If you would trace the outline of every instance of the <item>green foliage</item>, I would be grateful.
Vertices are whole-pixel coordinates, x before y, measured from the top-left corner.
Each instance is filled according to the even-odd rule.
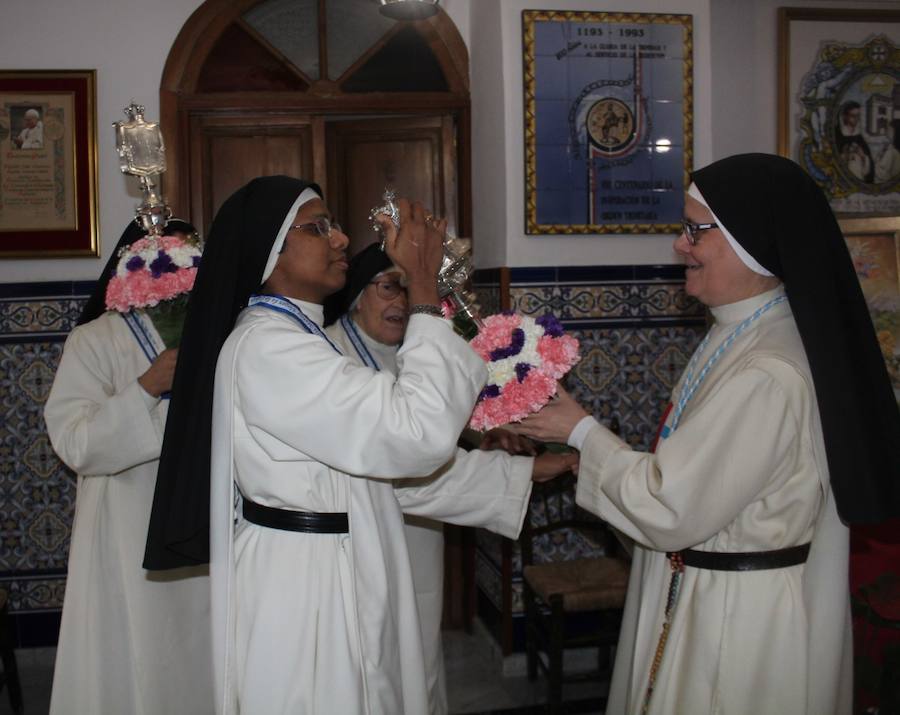
[[[156,306],[144,309],[146,313],[150,318],[167,348],[177,347],[180,343],[184,320],[186,314],[188,299],[188,294],[183,294],[170,300],[162,301]]]

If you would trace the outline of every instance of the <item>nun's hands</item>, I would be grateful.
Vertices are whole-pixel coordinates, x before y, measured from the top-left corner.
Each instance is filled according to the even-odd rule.
[[[173,381],[178,352],[178,348],[169,348],[160,353],[151,364],[150,368],[138,378],[138,382],[142,389],[153,397],[157,397],[171,390]]]
[[[502,450],[511,455],[526,455],[533,456],[537,453],[534,443],[530,440],[508,429],[500,428],[494,428],[485,433],[479,446],[479,449],[487,451],[494,450]]]
[[[588,414],[560,384],[557,391],[557,396],[553,399],[538,412],[530,415],[522,420],[518,425],[516,431],[520,434],[545,442],[557,442],[566,444],[574,427]]]
[[[397,204],[400,216],[400,231],[386,231],[385,250],[394,263],[403,271],[406,277],[409,301],[411,306],[424,304],[439,306],[439,299],[437,291],[437,276],[443,257],[443,232],[441,225],[446,229],[446,221],[435,222],[425,211],[420,202],[411,203],[405,199],[398,199]]]
[[[535,458],[532,473],[532,481],[537,482],[545,482],[570,471],[574,472],[577,476],[580,456],[577,452],[563,453],[553,453],[548,451]]]

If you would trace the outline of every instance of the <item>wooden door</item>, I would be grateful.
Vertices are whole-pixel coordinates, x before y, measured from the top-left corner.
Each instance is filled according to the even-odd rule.
[[[317,141],[324,125],[321,120],[307,115],[281,115],[259,114],[251,112],[233,116],[210,114],[195,115],[190,122],[190,215],[193,222],[207,231],[219,207],[233,192],[257,176],[280,174],[321,182],[325,180],[324,163],[325,149],[322,141]]]
[[[329,207],[351,238],[351,255],[376,239],[367,216],[372,208],[380,204],[385,187],[393,187],[398,196],[419,200],[436,216],[448,217],[450,232],[457,232],[456,168],[457,164],[454,119],[450,116],[365,119],[295,115],[276,116],[251,113],[231,116],[197,114],[190,122],[190,214],[194,222],[208,230],[217,209],[236,189],[259,175],[284,174],[315,181],[323,188]]]
[[[421,201],[429,212],[448,219],[450,232],[456,232],[458,223],[456,170],[457,164],[454,121],[451,115],[428,117],[405,117],[370,119],[330,120],[326,126],[326,140],[328,156],[328,204],[351,238],[350,253],[355,253],[377,239],[368,219],[371,208],[382,204],[381,198],[385,187],[392,187],[398,196]]]

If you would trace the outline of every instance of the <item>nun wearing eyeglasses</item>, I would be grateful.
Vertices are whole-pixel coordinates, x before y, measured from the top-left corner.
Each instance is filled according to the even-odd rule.
[[[513,538],[521,528],[532,484],[526,475],[477,486],[448,484],[400,502],[392,480],[432,472],[451,458],[486,376],[483,362],[440,315],[436,279],[442,256],[442,235],[426,225],[421,204],[399,201],[401,232],[388,225],[387,254],[407,274],[411,314],[395,375],[360,364],[323,332],[323,302],[346,282],[348,238],[334,222],[317,185],[282,176],[256,178],[224,202],[213,223],[192,296],[176,372],[145,558],[153,569],[210,559],[215,712],[275,715],[424,714],[429,709],[417,608],[403,528],[403,511],[440,518],[470,510],[496,531]]]
[[[375,242],[351,258],[345,287],[325,302],[325,331],[347,356],[375,370],[397,375],[398,356],[409,321],[409,307],[403,273]],[[448,710],[441,632],[444,580],[444,554],[443,521],[465,526],[492,527],[495,521],[493,504],[486,504],[487,509],[472,509],[469,504],[460,501],[460,509],[452,511],[440,504],[441,522],[420,514],[405,515],[404,531],[412,575],[421,634],[429,705],[422,715],[444,715]],[[430,499],[433,491],[443,491],[452,479],[454,491],[506,491],[508,483],[524,485],[531,480],[546,481],[572,468],[576,460],[574,455],[546,453],[538,457],[514,456],[498,449],[465,451],[459,448],[451,459],[435,472],[419,478],[398,480],[395,484],[397,497],[403,507]],[[510,434],[513,449],[519,443],[532,444]],[[444,222],[438,222],[437,227],[443,234]]]
[[[567,441],[582,452],[576,500],[635,542],[634,560],[608,707],[610,713],[742,715],[746,713],[826,715],[852,712],[851,639],[848,587],[848,524],[881,521],[900,514],[900,416],[864,300],[842,234],[821,190],[795,163],[781,157],[751,153],[726,158],[696,172],[686,197],[684,230],[673,246],[686,265],[686,292],[708,306],[715,320],[675,387],[655,453],[638,452],[593,420],[567,394],[525,422],[524,433],[543,439]]]

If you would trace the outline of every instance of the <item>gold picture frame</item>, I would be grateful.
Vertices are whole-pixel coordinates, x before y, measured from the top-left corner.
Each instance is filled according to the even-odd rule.
[[[900,216],[900,43],[900,11],[873,9],[858,10],[784,7],[778,9],[777,141],[779,154],[798,162],[822,188],[837,216],[849,217]]]
[[[1,70],[0,75],[0,258],[50,258],[99,255],[98,224],[96,119],[96,70]]]
[[[524,72],[525,234],[540,235],[677,233],[683,213],[683,198],[693,160],[693,17],[685,14],[522,10]]]
[[[843,219],[839,222],[868,306],[878,340],[894,390],[895,397],[900,405],[900,217],[883,217],[881,218]]]

